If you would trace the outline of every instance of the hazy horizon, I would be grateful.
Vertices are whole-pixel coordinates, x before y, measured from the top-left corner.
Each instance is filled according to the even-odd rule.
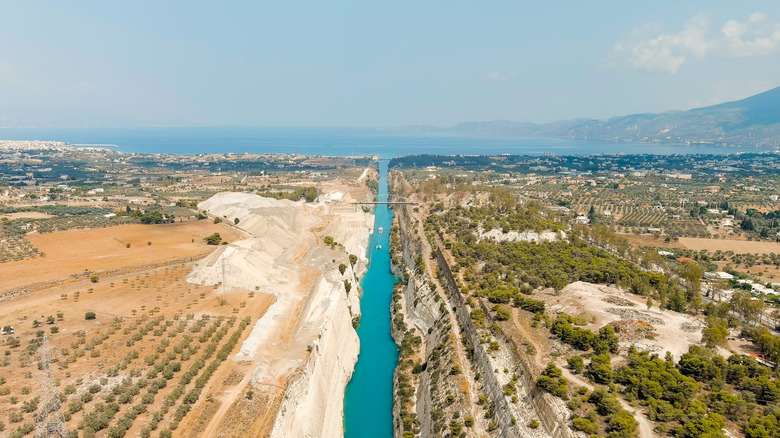
[[[109,4],[102,2],[61,3],[49,1],[32,1],[0,5],[0,101],[0,127],[92,127],[171,126],[332,127],[389,128],[406,125],[452,126],[460,122],[498,120],[540,123],[579,118],[605,119],[628,114],[681,110],[741,99],[780,85],[775,75],[780,69],[780,3],[759,0],[748,6],[725,1],[661,2],[646,5],[617,3],[595,6],[572,1],[550,5],[526,5],[503,1],[489,4],[411,3],[372,5],[355,2],[259,4],[235,1],[230,7],[203,2]]]

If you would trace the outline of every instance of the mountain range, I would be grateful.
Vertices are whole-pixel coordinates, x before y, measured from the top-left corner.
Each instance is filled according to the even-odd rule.
[[[430,126],[411,126],[398,129],[405,130],[450,132],[469,135],[492,136],[533,136],[625,142],[655,142],[684,144],[697,143],[717,144],[737,146],[780,147],[780,86],[762,93],[737,101],[683,111],[671,111],[658,114],[652,113],[635,114],[600,120],[582,118],[542,124],[515,122],[502,120],[462,123],[449,128],[438,128]]]

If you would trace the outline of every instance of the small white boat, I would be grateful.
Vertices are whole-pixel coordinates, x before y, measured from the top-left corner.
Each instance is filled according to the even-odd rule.
[[[382,249],[381,245],[377,245],[376,248],[377,249]]]
[[[378,230],[381,235],[383,232],[383,227],[379,227]]]

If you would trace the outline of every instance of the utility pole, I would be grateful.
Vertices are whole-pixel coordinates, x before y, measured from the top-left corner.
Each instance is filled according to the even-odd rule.
[[[67,438],[69,434],[65,427],[65,422],[63,417],[59,395],[56,390],[55,382],[51,367],[52,357],[50,347],[44,334],[41,345],[38,350],[40,359],[38,363],[40,382],[40,408],[36,416],[37,425],[35,438],[63,437]]]
[[[221,287],[221,291],[219,299],[220,305],[226,304],[226,298],[225,300],[226,292],[226,265],[227,261],[225,257],[222,257],[221,270],[222,278]]]

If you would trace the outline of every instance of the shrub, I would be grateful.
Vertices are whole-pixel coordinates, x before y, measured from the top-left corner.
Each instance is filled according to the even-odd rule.
[[[96,283],[99,282],[99,277],[96,275],[92,275],[91,277],[90,275],[90,280],[92,283]]]
[[[573,372],[578,374],[584,372],[584,362],[582,356],[576,355],[568,359],[567,358],[567,363]]]
[[[613,376],[613,372],[611,368],[609,355],[605,354],[593,355],[589,364],[588,365],[586,374],[588,378],[597,383],[604,384],[608,384],[612,382]]]
[[[96,313],[94,312],[86,312],[85,315],[85,320],[92,320],[96,319]]]
[[[462,424],[456,420],[452,420],[450,423],[450,430],[452,434],[453,437],[458,436],[459,436],[463,428]]]
[[[222,242],[222,238],[219,233],[215,233],[213,234],[203,238],[204,241],[209,245],[218,245]]]
[[[562,377],[562,371],[553,363],[551,361],[536,382],[536,387],[541,390],[549,392],[558,397],[565,397],[568,392],[567,380]]]
[[[572,425],[575,430],[583,432],[587,434],[594,434],[596,431],[596,427],[589,419],[583,418],[574,418],[572,421]]]
[[[634,436],[638,424],[632,415],[628,411],[621,409],[610,419],[608,425],[609,437],[630,437]],[[723,423],[721,422],[720,427],[715,428],[714,432],[720,432],[721,427],[723,427]],[[716,436],[708,434],[699,435],[695,433],[693,436]]]
[[[481,308],[476,308],[471,311],[471,318],[474,322],[475,326],[480,327],[484,327],[485,325],[485,313],[483,309]]]
[[[596,404],[598,414],[604,416],[613,415],[621,410],[620,404],[614,393],[610,393],[603,389],[595,389],[588,398],[588,402]]]
[[[75,401],[71,401],[68,405],[68,411],[72,414],[80,411],[83,407],[83,403],[79,400],[73,400]]]
[[[499,305],[496,310],[496,318],[500,321],[505,321],[510,319],[511,317],[511,311]]]
[[[514,294],[513,292],[505,289],[492,290],[494,291],[489,292],[488,296],[489,302],[494,303],[505,304],[511,301]]]
[[[38,407],[39,401],[39,397],[34,398],[24,402],[21,407],[22,412],[29,413],[36,411]]]

